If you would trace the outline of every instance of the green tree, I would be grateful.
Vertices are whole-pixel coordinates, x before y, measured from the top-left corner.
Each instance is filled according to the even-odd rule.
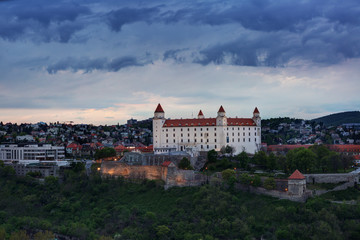
[[[223,179],[228,182],[232,182],[236,181],[235,172],[233,169],[228,169],[224,170],[221,172],[222,176]]]
[[[160,225],[156,227],[156,232],[157,236],[161,239],[168,239],[168,235],[170,231],[170,229],[165,225]]]
[[[218,154],[214,149],[207,152],[207,158],[209,163],[213,163],[216,162],[218,155]]]
[[[274,178],[270,177],[269,176],[267,179],[266,178],[263,185],[264,187],[265,188],[269,190],[275,189],[276,185]]]
[[[241,153],[237,155],[236,159],[239,161],[240,167],[244,169],[247,168],[249,162],[249,158],[247,153],[244,151],[241,152]]]
[[[55,237],[54,233],[50,231],[46,230],[44,231],[40,231],[35,234],[34,235],[34,240],[53,240]]]
[[[276,159],[277,160],[275,155],[274,153],[270,153],[266,160],[267,160],[266,165],[267,169],[273,170],[277,168],[277,163]]]
[[[11,234],[9,240],[30,240],[29,236],[25,233],[27,232],[23,230],[19,230],[21,231],[14,232]]]
[[[178,168],[186,170],[191,170],[194,168],[191,165],[191,164],[188,158],[185,157],[184,156],[180,162],[179,161]]]
[[[95,159],[99,159],[111,157],[115,157],[116,156],[116,152],[114,148],[106,147],[104,147],[104,148],[100,150],[96,150],[95,155],[94,154]]]
[[[265,167],[267,162],[267,156],[265,152],[263,151],[259,151],[256,153],[255,154],[253,158],[253,162],[257,164]]]

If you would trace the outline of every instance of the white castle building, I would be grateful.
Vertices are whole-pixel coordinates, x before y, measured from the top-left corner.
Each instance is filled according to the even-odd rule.
[[[153,124],[153,138],[154,154],[168,153],[172,151],[182,151],[193,152],[215,150],[220,151],[222,147],[229,145],[235,149],[235,155],[243,151],[253,154],[258,151],[261,145],[261,120],[259,111],[256,107],[251,118],[231,118],[226,116],[224,108],[221,105],[216,118],[205,118],[201,110],[200,110],[197,118],[191,119],[166,119],[164,110],[159,103],[154,113]]]

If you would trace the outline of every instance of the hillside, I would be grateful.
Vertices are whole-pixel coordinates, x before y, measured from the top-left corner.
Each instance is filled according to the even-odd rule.
[[[322,122],[327,126],[337,126],[346,123],[360,123],[360,112],[358,111],[349,111],[347,112],[337,113],[314,119],[312,120],[314,121],[320,123],[318,122]]]
[[[270,197],[254,195],[246,192],[240,192],[229,189],[207,185],[201,187],[187,188],[173,188],[166,191],[154,181],[144,181],[139,184],[128,182],[121,178],[101,178],[98,174],[88,177],[83,170],[75,169],[66,171],[64,179],[60,182],[55,178],[47,177],[42,185],[30,177],[17,177],[11,174],[10,168],[0,164],[0,239],[27,239],[25,231],[21,237],[21,230],[27,230],[27,233],[41,229],[73,237],[78,240],[173,239],[205,240],[226,239],[359,239],[360,233],[360,210],[359,206],[332,204],[328,201],[321,198],[310,199],[305,203],[298,203],[275,199]],[[356,190],[353,194],[357,200],[359,195]],[[338,201],[342,200],[341,196],[337,196]]]

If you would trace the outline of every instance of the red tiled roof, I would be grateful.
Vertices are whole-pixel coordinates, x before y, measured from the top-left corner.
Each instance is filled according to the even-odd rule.
[[[308,148],[313,145],[304,145],[298,144],[296,145],[268,145],[267,148],[268,151],[279,151],[290,150],[303,147],[306,148]]]
[[[170,119],[166,120],[163,126],[164,127],[175,127],[204,126],[216,126],[216,118],[205,118],[203,119]],[[254,126],[256,125],[253,119],[247,118],[228,118],[227,121],[227,125],[230,126]]]
[[[230,126],[254,126],[257,124],[252,120],[254,119],[248,118],[228,118],[227,121],[227,125]]]
[[[168,167],[172,162],[170,161],[164,161],[162,164],[162,166]]]
[[[333,144],[335,145],[328,145],[329,147],[329,149],[340,152],[360,152],[360,145],[349,144],[343,145],[337,144]]]
[[[256,106],[253,113],[259,113],[259,111],[257,107]]]
[[[225,111],[222,105],[221,105],[218,111],[219,112],[225,112]]]
[[[203,116],[203,113],[201,109],[198,114],[198,116]]]
[[[360,160],[360,155],[355,155],[353,156],[355,160]]]
[[[161,105],[159,104],[161,103],[159,103],[155,111],[155,113],[158,112],[164,112],[164,111]]]
[[[296,180],[305,179],[305,177],[301,172],[296,169],[294,172],[288,179],[292,180]]]

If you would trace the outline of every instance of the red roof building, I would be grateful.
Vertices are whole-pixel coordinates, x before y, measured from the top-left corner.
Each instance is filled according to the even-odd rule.
[[[164,113],[164,111],[160,103],[157,105],[156,111],[155,109],[155,113],[162,112],[160,113]]]
[[[292,175],[287,179],[290,180],[300,180],[305,179],[305,177],[301,172],[296,169]]]

